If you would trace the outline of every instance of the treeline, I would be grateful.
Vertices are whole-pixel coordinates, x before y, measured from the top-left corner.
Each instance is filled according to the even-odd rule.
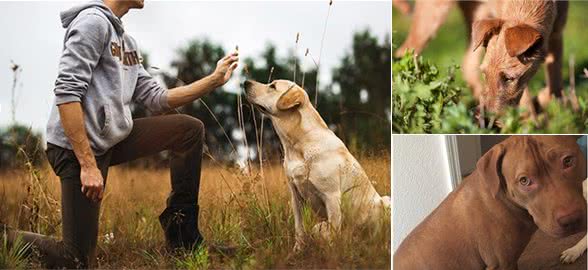
[[[367,30],[353,34],[352,47],[348,49],[338,65],[331,71],[332,77],[331,82],[319,81],[318,102],[318,111],[332,130],[345,142],[352,152],[369,154],[390,151],[390,127],[391,46],[389,38],[380,39]],[[228,89],[226,85],[223,89],[218,89],[202,99],[182,107],[177,111],[200,118],[206,126],[206,137],[207,151],[215,160],[234,161],[250,151],[250,158],[256,158],[257,152],[256,136],[260,135],[261,119],[259,113],[253,114],[249,105],[243,97],[243,122],[249,149],[244,148],[238,120],[238,92],[243,89]],[[239,75],[239,80],[252,79],[262,82],[267,82],[271,73],[271,78],[294,80],[294,70],[297,70],[295,83],[301,84],[315,103],[317,67],[304,71],[301,66],[302,61],[312,62],[311,56],[305,56],[302,49],[295,54],[292,50],[287,57],[278,57],[275,45],[269,44],[257,58],[244,58],[241,63],[248,67]],[[217,61],[226,54],[221,45],[206,38],[191,40],[187,45],[177,50],[176,56],[171,65],[176,72],[163,72],[159,69],[151,66],[146,55],[143,63],[154,76],[161,76],[167,87],[171,88],[203,78],[214,70]],[[0,169],[16,165],[13,158],[18,151],[18,146],[12,143],[38,144],[26,146],[31,149],[38,148],[41,143],[39,136],[29,131],[19,135],[8,131],[15,128],[21,130],[22,126],[16,125],[4,129],[0,136]],[[269,119],[264,119],[263,148],[264,158],[278,157],[281,153],[279,141],[272,128]],[[165,154],[158,156],[144,159],[133,163],[144,165],[165,165]],[[133,108],[133,114],[135,118],[150,116],[150,112],[136,104]],[[34,136],[36,140],[15,139],[14,136]],[[6,136],[13,136],[9,141]]]

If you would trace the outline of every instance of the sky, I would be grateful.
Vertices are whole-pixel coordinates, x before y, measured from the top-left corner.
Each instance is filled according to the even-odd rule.
[[[296,34],[300,33],[298,54],[307,68],[313,66],[312,60],[304,57],[304,52],[308,47],[316,61],[318,57],[329,6],[328,1],[153,1],[147,0],[142,10],[132,10],[122,18],[126,32],[135,38],[141,51],[149,54],[150,64],[173,74],[170,64],[174,59],[177,51],[191,40],[206,37],[224,47],[225,51],[233,50],[238,44],[241,58],[257,57],[270,41],[277,46],[279,56],[283,57],[295,47]],[[53,101],[53,88],[65,30],[61,27],[59,12],[80,3],[75,1],[44,2],[40,1],[0,2],[0,128],[11,124],[11,91],[13,83],[12,60],[22,67],[17,88],[16,121],[44,134]],[[321,60],[321,83],[328,83],[332,69],[336,67],[346,52],[350,52],[354,32],[369,29],[382,40],[389,38],[391,31],[391,1],[339,1],[335,0],[330,11]],[[239,83],[237,79],[232,79],[226,88],[237,91]]]

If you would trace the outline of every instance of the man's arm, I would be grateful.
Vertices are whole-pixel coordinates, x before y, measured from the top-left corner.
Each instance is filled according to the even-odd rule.
[[[204,96],[219,87],[225,84],[230,78],[235,68],[237,67],[239,58],[238,52],[233,52],[218,61],[216,69],[212,74],[190,84],[174,88],[167,91],[167,100],[169,107],[176,108],[194,101],[195,100]]]
[[[68,103],[62,104],[58,106],[62,125],[80,165],[80,177],[82,185],[82,191],[87,197],[96,202],[102,200],[103,190],[103,179],[100,171],[97,166],[94,154],[91,148],[84,124],[84,118],[81,103],[77,102]]]
[[[73,22],[66,33],[64,48],[59,65],[59,69],[54,91],[56,97],[55,102],[59,110],[61,124],[78,160],[80,167],[80,179],[83,193],[91,200],[98,201],[102,198],[103,180],[95,160],[84,125],[84,117],[81,102],[91,81],[93,71],[99,62],[108,40],[110,40],[109,24],[107,20],[93,13],[89,13]]]

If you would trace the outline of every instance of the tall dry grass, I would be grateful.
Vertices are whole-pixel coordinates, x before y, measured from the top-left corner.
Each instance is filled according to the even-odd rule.
[[[163,235],[157,217],[165,207],[165,200],[170,189],[168,170],[158,169],[136,169],[125,167],[112,167],[109,172],[100,220],[98,263],[99,268],[252,268],[256,269],[277,268],[390,268],[390,250],[391,236],[389,216],[382,219],[384,230],[374,234],[369,228],[352,228],[344,223],[341,233],[330,242],[308,237],[307,246],[302,252],[294,254],[294,224],[286,181],[281,164],[265,164],[263,177],[242,175],[238,169],[209,162],[204,162],[199,203],[201,207],[200,227],[207,242],[221,244],[233,244],[239,247],[236,254],[226,255],[200,250],[175,256],[165,252]],[[36,170],[40,181],[33,181],[30,171],[25,170],[0,173],[0,219],[15,227],[60,236],[61,230],[59,205],[42,205],[34,213],[25,209],[34,204],[32,196],[39,197],[39,190],[43,191],[42,200],[59,200],[59,180],[49,167]],[[390,195],[390,155],[383,154],[375,157],[359,157],[360,162],[381,195]],[[305,227],[309,232],[316,220],[312,212],[305,208],[304,215]],[[34,262],[28,262],[31,267],[39,266]],[[257,175],[256,167],[250,175]],[[35,188],[36,195],[31,193],[31,188]],[[34,215],[45,217],[34,219]]]

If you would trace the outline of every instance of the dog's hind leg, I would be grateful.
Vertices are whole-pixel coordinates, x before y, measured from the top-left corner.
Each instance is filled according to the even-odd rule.
[[[423,1],[416,1],[411,27],[407,38],[403,44],[395,53],[395,57],[400,57],[404,54],[406,50],[414,49],[415,53],[419,53],[423,50],[427,43],[435,34],[445,20],[454,1],[442,0],[425,0]]]
[[[341,195],[338,193],[327,193],[329,194],[324,194],[323,198],[327,213],[328,221],[323,221],[318,223],[313,226],[313,235],[319,235],[323,239],[330,240],[333,232],[338,233],[341,228],[342,219],[341,202]]]

